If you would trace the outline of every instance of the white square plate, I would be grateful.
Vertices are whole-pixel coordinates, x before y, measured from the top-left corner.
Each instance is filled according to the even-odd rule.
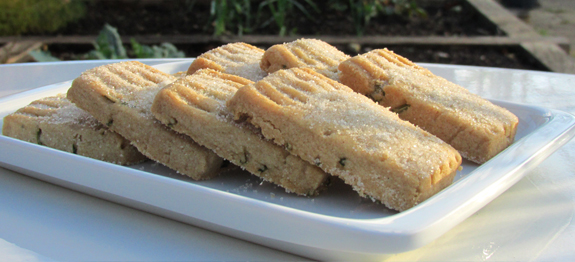
[[[376,259],[418,248],[434,240],[484,206],[522,178],[525,173],[575,136],[575,116],[559,111],[499,101],[492,101],[517,115],[520,121],[515,143],[491,160],[480,166],[464,160],[463,170],[458,173],[452,185],[416,207],[401,213],[392,211],[359,196],[337,178],[327,191],[316,197],[298,197],[238,169],[229,171],[212,180],[197,182],[177,174],[171,170],[151,161],[138,165],[124,167],[21,141],[0,135],[0,166],[79,191],[153,213],[303,256],[319,259],[340,260]],[[0,117],[4,117],[36,99],[65,92],[69,88],[71,81],[47,86],[0,99]],[[186,70],[190,61],[155,66],[168,74]]]

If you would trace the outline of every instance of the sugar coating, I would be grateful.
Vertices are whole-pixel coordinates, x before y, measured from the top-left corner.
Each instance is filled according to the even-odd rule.
[[[173,82],[171,78],[170,80],[164,81],[158,84],[152,88],[142,89],[137,92],[133,92],[126,96],[124,100],[123,100],[126,105],[136,110],[144,117],[152,120],[154,119],[153,115],[150,110],[152,106],[154,100],[159,90],[165,86]]]
[[[261,60],[260,67],[266,72],[271,73],[283,69],[302,67],[308,67],[336,81],[338,77],[337,70],[338,65],[343,61],[350,57],[336,48],[323,41],[316,39],[299,39],[291,42],[273,46],[267,49]]]
[[[156,120],[151,112],[151,107],[155,96],[160,89],[168,83],[175,81],[176,77],[162,72],[154,68],[135,61],[129,61],[102,66],[86,71],[74,81],[67,94],[68,98],[78,106],[90,113],[103,124],[128,139],[144,155],[196,180],[207,179],[217,175],[223,160],[210,150],[197,144],[190,138],[167,128],[163,124]]]
[[[513,142],[518,122],[517,117],[505,109],[497,106],[460,86],[434,75],[429,71],[386,49],[378,49],[352,58],[342,63],[339,67],[341,71],[340,81],[360,93],[364,94],[385,107],[389,107],[393,111],[398,111],[400,117],[419,126],[447,142],[460,151],[465,158],[479,163],[483,163],[494,156]]]
[[[3,134],[14,138],[89,157],[109,162],[125,165],[133,164],[144,161],[146,157],[139,153],[137,149],[129,144],[128,140],[109,130],[89,114],[76,106],[65,98],[64,94],[55,95],[37,100],[4,118]]]
[[[310,130],[330,136],[339,136],[348,137],[353,143],[353,150],[358,151],[364,151],[368,156],[387,158],[391,153],[397,156],[396,160],[402,169],[413,170],[413,174],[423,178],[434,172],[439,167],[428,164],[440,162],[446,156],[435,153],[446,148],[439,139],[426,134],[411,124],[400,120],[397,115],[385,110],[374,110],[372,103],[353,103],[356,94],[342,91],[323,92],[310,97],[308,101],[298,109],[302,111],[302,124],[307,125]],[[413,144],[409,141],[420,140],[420,136],[430,136],[426,138],[432,143],[415,143],[409,147],[404,147],[405,144]]]
[[[74,105],[71,101],[69,104],[63,106],[58,110],[49,118],[45,120],[53,124],[65,124],[69,123],[76,124],[82,124],[91,127],[95,127],[101,124],[94,118],[90,114]],[[63,95],[64,100],[66,95]]]
[[[243,78],[208,69],[203,69],[176,81],[159,92],[153,104],[152,111],[158,119],[175,130],[191,137],[200,144],[211,149],[221,157],[228,160],[255,175],[283,187],[287,191],[302,195],[316,195],[325,183],[328,177],[321,169],[290,154],[287,150],[264,139],[255,127],[246,122],[236,123],[225,104],[235,93],[240,87],[254,82]]]
[[[237,120],[244,119],[261,128],[263,136],[279,145],[291,147],[290,152],[334,175],[339,176],[363,196],[368,196],[380,201],[390,208],[403,211],[421,202],[450,184],[461,162],[461,157],[456,150],[441,140],[408,122],[401,120],[397,115],[378,105],[364,96],[354,92],[350,88],[307,68],[295,68],[274,72],[262,80],[239,89],[227,105]]]
[[[264,50],[248,44],[240,42],[237,43],[230,43],[211,50],[197,57],[188,69],[188,74],[192,74],[198,70],[207,68],[242,77],[254,81],[260,80],[268,74],[258,66],[264,53]]]

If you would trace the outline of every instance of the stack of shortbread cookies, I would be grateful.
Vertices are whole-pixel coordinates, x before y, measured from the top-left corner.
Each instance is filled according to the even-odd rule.
[[[67,103],[60,113],[43,113],[33,109],[35,102],[4,119],[3,134],[28,141],[107,161],[127,164],[139,161],[145,156],[194,179],[209,179],[218,174],[226,160],[265,180],[283,187],[286,191],[305,196],[317,195],[327,186],[330,176],[339,177],[361,195],[382,203],[390,209],[404,211],[420,203],[451,184],[464,158],[481,165],[513,143],[518,123],[517,116],[494,104],[386,49],[380,49],[350,57],[323,41],[314,39],[300,39],[293,42],[272,46],[266,51],[244,43],[232,43],[210,50],[194,60],[185,74],[170,75],[138,62],[124,62],[102,66],[86,71],[74,81],[65,98],[61,96],[57,98]],[[54,132],[50,130],[73,130],[67,122],[80,123],[90,120],[85,128],[99,130],[93,136],[75,131]],[[86,147],[82,141],[110,142],[117,147]],[[125,158],[111,159],[113,149]],[[114,134],[114,138],[102,137],[102,134]],[[64,121],[63,114],[73,120]]]

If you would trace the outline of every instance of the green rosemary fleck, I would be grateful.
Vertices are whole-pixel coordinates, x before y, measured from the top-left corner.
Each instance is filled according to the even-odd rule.
[[[257,170],[261,173],[265,172],[268,168],[266,165],[264,165]]]
[[[385,96],[385,93],[383,89],[384,85],[380,83],[376,83],[374,87],[374,90],[369,96],[373,101],[378,102],[382,101]]]
[[[345,167],[347,160],[347,158],[343,157],[344,158],[340,158],[339,163],[341,166]]]
[[[168,124],[166,125],[170,128],[174,128],[172,127],[178,123],[178,122],[175,118],[171,118]]]
[[[43,145],[43,144],[40,139],[41,138],[42,130],[40,129],[38,129],[36,136],[37,140],[37,144],[42,145]]]
[[[391,109],[392,112],[399,114],[404,112],[407,111],[410,106],[409,104],[406,104],[402,105],[398,107]]]
[[[113,98],[106,95],[102,95],[104,96],[102,97],[106,99],[108,103],[115,103],[117,102],[116,99]]]
[[[249,157],[247,152],[245,150],[243,156],[243,157],[239,159],[241,160],[239,160],[240,164],[244,165],[245,164],[249,161]]]

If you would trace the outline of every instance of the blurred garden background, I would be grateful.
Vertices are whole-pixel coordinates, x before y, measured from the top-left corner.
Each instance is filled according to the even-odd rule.
[[[575,1],[567,0],[334,0],[321,1],[300,0],[0,0],[0,59],[1,63],[95,59],[153,58],[194,57],[210,49],[230,42],[243,41],[265,49],[272,45],[304,37],[318,38],[334,45],[350,55],[366,52],[372,49],[386,47],[416,62],[485,66],[552,71],[559,71],[535,53],[541,48],[558,53],[563,52],[568,58],[559,58],[568,71],[572,60],[570,30],[556,31],[558,27],[574,28],[575,6],[570,7]],[[530,48],[541,44],[558,46]],[[540,20],[537,25],[530,24],[533,19]],[[560,19],[552,25],[553,19]]]

